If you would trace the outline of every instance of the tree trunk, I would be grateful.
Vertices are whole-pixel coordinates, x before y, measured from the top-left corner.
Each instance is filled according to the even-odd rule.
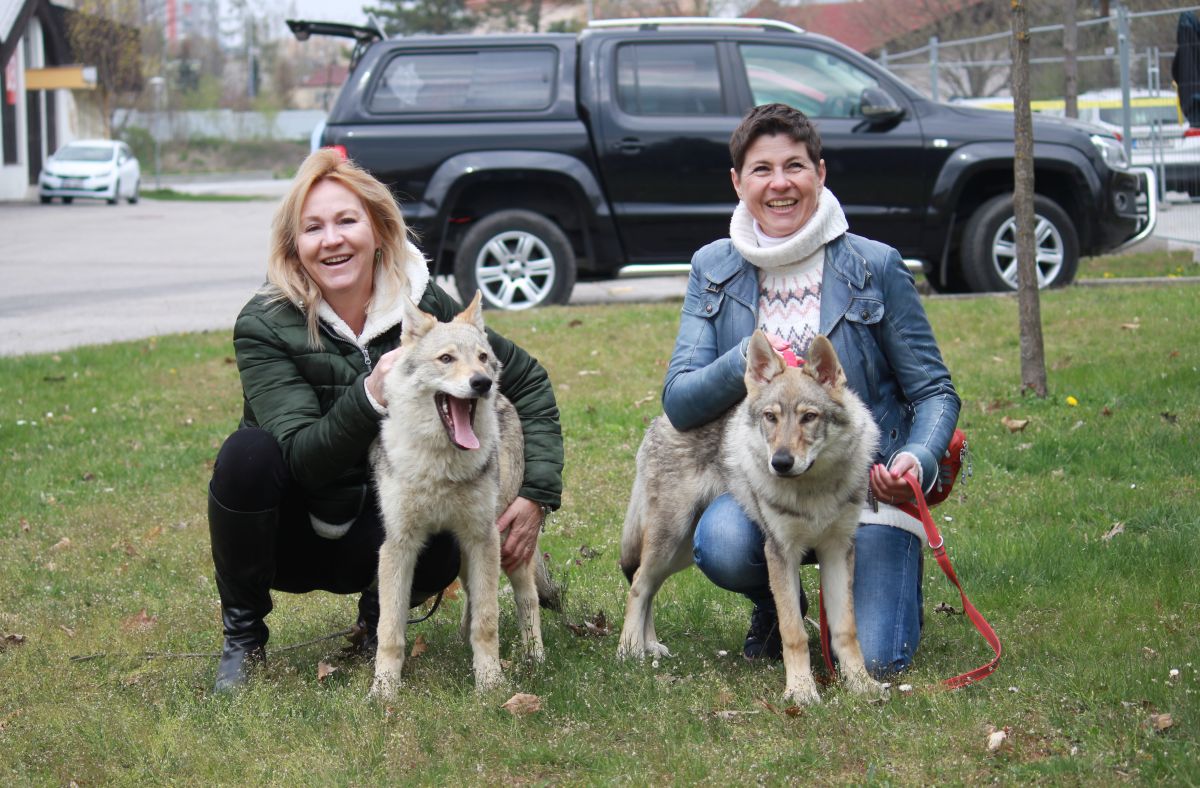
[[[1012,0],[1012,49],[1015,147],[1014,168],[1014,209],[1015,213],[1018,269],[1018,294],[1022,393],[1031,389],[1038,397],[1046,397],[1047,387],[1034,240],[1034,187],[1033,142],[1030,96],[1029,30],[1024,0]]]
[[[1065,83],[1064,89],[1065,103],[1065,113],[1067,117],[1078,118],[1077,98],[1078,94],[1078,31],[1077,22],[1078,0],[1063,0],[1064,14],[1064,23],[1063,40]]]

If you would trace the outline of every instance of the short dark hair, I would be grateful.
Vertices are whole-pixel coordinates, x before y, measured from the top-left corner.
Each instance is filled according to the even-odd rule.
[[[782,134],[791,138],[794,142],[803,143],[814,166],[820,162],[822,150],[820,136],[815,126],[804,113],[784,103],[772,103],[754,107],[746,115],[732,134],[730,141],[730,152],[735,171],[740,173],[749,147],[761,136]]]

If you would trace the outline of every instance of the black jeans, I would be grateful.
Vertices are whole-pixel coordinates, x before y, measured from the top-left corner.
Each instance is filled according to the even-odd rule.
[[[216,459],[209,491],[221,506],[234,512],[251,513],[278,510],[275,540],[275,575],[270,588],[293,593],[323,590],[344,595],[366,590],[375,580],[379,549],[385,536],[374,491],[355,522],[340,539],[327,539],[316,534],[298,488],[289,472],[279,445],[269,433],[257,428],[238,429],[225,441]],[[450,584],[458,574],[461,555],[455,538],[445,531],[431,537],[418,557],[413,584],[413,597],[432,595]]]

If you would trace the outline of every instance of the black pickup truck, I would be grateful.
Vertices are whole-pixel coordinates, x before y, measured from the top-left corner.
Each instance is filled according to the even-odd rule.
[[[783,101],[813,117],[823,138],[828,187],[840,198],[852,231],[891,244],[940,291],[984,291],[1016,288],[1015,237],[1012,204],[1014,149],[1012,115],[933,102],[874,62],[831,39],[767,19],[664,18],[596,21],[581,33],[384,37],[374,29],[316,22],[289,21],[297,38],[328,33],[356,38],[350,75],[327,119],[321,144],[337,147],[389,185],[439,274],[454,274],[461,292],[481,288],[488,306],[515,309],[568,301],[575,280],[684,268],[696,248],[725,235],[736,200],[730,181],[729,136],[749,107]],[[1034,118],[1038,274],[1044,286],[1072,282],[1080,256],[1109,252],[1147,236],[1155,225],[1150,172],[1130,170],[1119,140],[1097,127],[1054,118]]]

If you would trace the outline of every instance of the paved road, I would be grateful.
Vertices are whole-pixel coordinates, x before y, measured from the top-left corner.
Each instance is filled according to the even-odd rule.
[[[145,200],[135,206],[79,201],[72,205],[0,202],[0,282],[0,355],[58,351],[76,346],[187,331],[228,329],[243,304],[264,279],[269,223],[276,204],[273,200],[242,202],[172,202]],[[649,301],[680,297],[686,285],[686,277],[674,276],[578,284],[571,302],[575,304],[620,301]],[[1162,215],[1170,236],[1200,239],[1200,206],[1174,206]],[[287,184],[279,181],[245,181],[237,183],[176,185],[190,190],[277,196]]]

